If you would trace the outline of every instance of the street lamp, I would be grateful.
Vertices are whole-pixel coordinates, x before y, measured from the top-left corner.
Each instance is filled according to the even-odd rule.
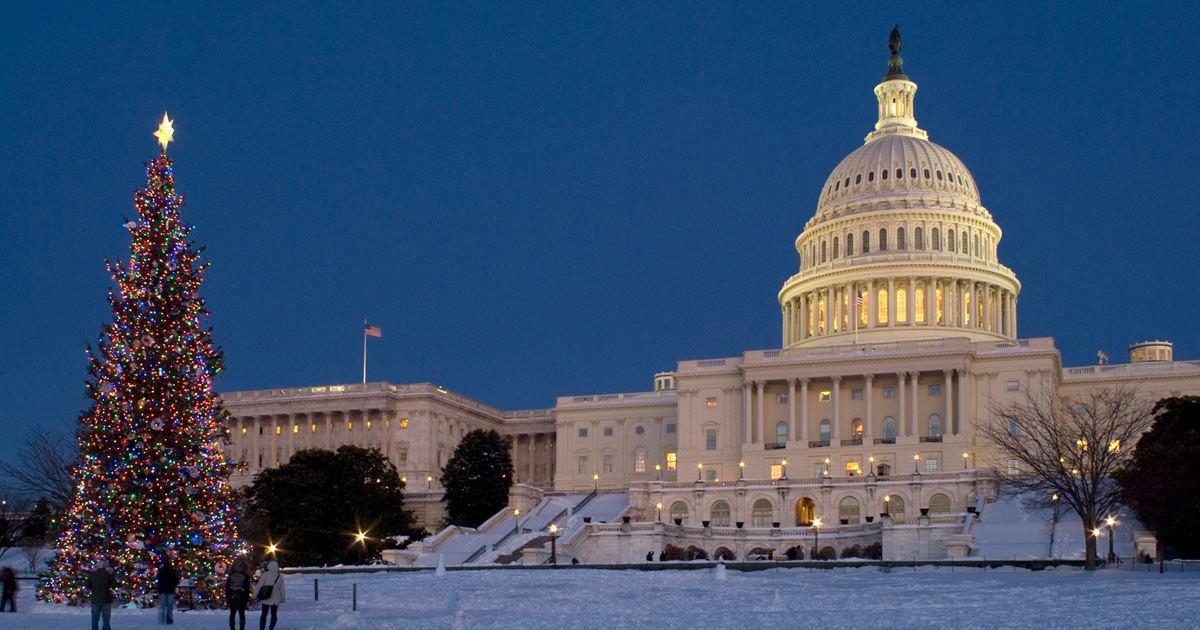
[[[786,480],[787,478],[787,460],[783,459],[781,463],[782,467],[782,474],[781,479]]]
[[[698,468],[698,477],[697,481],[702,481],[703,466],[702,462],[698,462],[697,466]]]
[[[884,497],[885,505],[885,515],[890,518],[890,502],[891,498],[889,494]]]
[[[656,464],[655,468],[656,472],[656,480],[661,481],[661,465],[657,464]]]
[[[1115,558],[1113,546],[1114,543],[1113,528],[1115,524],[1115,519],[1109,515],[1106,520],[1109,531],[1109,538],[1108,563],[1115,563]]]
[[[551,564],[555,566],[557,565],[556,553],[557,525],[552,523],[549,528],[552,535],[552,549],[550,559]]]
[[[819,529],[821,525],[821,520],[817,518],[813,520],[814,534],[814,547],[812,557],[814,560],[818,559],[819,541]]]
[[[739,480],[742,480],[744,477],[744,469],[745,465],[744,461],[740,461],[738,465],[739,465]]]
[[[514,534],[519,534],[519,519],[520,509],[514,509]]]
[[[593,476],[594,484],[594,493],[598,493],[598,474],[594,474]]]
[[[875,459],[872,455],[869,458],[869,467],[868,476],[875,476],[875,467],[874,465]]]
[[[432,481],[432,476],[428,474],[427,479],[427,489],[431,489]]]
[[[657,521],[661,523],[661,515],[662,503],[660,502],[658,503],[657,504]]]
[[[968,459],[969,455],[966,451],[963,454],[963,470],[966,470],[968,465]]]
[[[919,461],[920,457],[919,454],[914,454],[914,474],[920,474],[919,467]]]
[[[824,465],[823,476],[828,478],[829,474],[830,459],[827,457],[824,461]]]

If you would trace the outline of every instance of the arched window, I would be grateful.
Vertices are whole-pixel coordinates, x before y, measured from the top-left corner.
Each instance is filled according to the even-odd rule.
[[[825,299],[818,300],[817,319],[818,317],[816,328],[819,333],[825,333]]]
[[[865,293],[858,294],[856,289],[857,298],[860,302],[860,325],[865,326],[868,324],[868,299],[869,293],[863,292]]]
[[[909,174],[910,178],[916,179],[918,177],[916,168],[910,168],[910,172]]]
[[[868,182],[873,182],[875,178],[875,172],[871,170],[868,174]]]
[[[839,504],[839,519],[845,524],[856,524],[859,522],[860,508],[858,500],[853,497],[845,497]]]
[[[862,253],[866,254],[870,252],[870,231],[864,231],[862,235]]]
[[[878,316],[877,323],[884,324],[888,323],[888,294],[886,289],[881,289],[878,293]]]
[[[795,512],[796,526],[811,525],[815,516],[815,504],[811,498],[802,498],[796,505]]]
[[[642,445],[635,448],[633,456],[634,471],[640,473],[646,471],[646,450]]]
[[[860,173],[855,176],[855,184],[857,185],[861,183],[862,179],[862,177],[861,173]]]
[[[890,500],[885,500],[885,512],[892,517],[901,518],[905,516],[905,502],[902,496],[896,495],[890,495]]]
[[[928,434],[930,438],[940,438],[942,433],[941,424],[941,417],[937,414],[933,414],[929,417],[928,424]]]
[[[839,256],[839,238],[835,236],[833,240],[832,258],[836,260]]]
[[[944,494],[939,493],[931,497],[929,501],[929,512],[932,515],[947,514],[951,512],[951,503],[949,498]]]
[[[951,253],[957,253],[956,238],[956,233],[952,230],[947,230],[947,251]]]
[[[975,234],[973,239],[974,251],[974,257],[980,257],[980,243],[979,234]]]
[[[671,505],[669,517],[673,523],[677,519],[681,519],[681,524],[686,525],[688,522],[688,514],[689,512],[687,504],[681,501],[677,501]]]
[[[907,249],[905,227],[898,227],[896,233],[896,244],[897,249],[902,251]]]
[[[766,499],[759,499],[752,505],[752,526],[761,528],[770,527],[773,520],[773,510],[771,502]]]
[[[830,445],[830,433],[831,425],[829,419],[823,419],[819,425],[819,439],[822,444],[826,446]]]
[[[938,228],[931,228],[931,242],[933,250],[938,251],[942,251],[942,246],[939,237],[939,232]]]
[[[925,319],[925,292],[923,287],[919,287],[915,289],[915,314],[914,319],[916,323],[924,323]]]
[[[854,418],[851,422],[851,426],[850,430],[852,439],[861,440],[863,432],[863,421],[859,418]]]
[[[881,228],[879,232],[879,251],[888,251],[888,234],[886,228]]]
[[[820,259],[821,263],[825,263],[827,260],[827,242],[822,240],[821,245],[821,252]]]
[[[890,170],[886,169],[881,169],[881,176],[882,180],[886,181],[888,179]]]
[[[906,289],[901,288],[896,290],[896,321],[899,323],[903,323],[907,322],[907,293]]]
[[[969,247],[969,241],[968,232],[964,230],[962,233],[960,243],[961,253],[966,254],[970,254]]]
[[[854,235],[851,233],[846,235],[846,255],[850,256],[854,255]]]
[[[728,503],[724,501],[718,501],[712,505],[710,513],[710,524],[715,527],[726,527],[730,526],[730,507]]]
[[[914,245],[916,250],[925,250],[923,232],[923,227],[916,227],[914,230]]]
[[[943,323],[943,292],[941,288],[937,288],[936,291],[936,322],[940,324]]]
[[[895,437],[895,421],[893,417],[889,416],[884,419],[883,425],[884,429],[884,439],[889,443],[894,443]]]
[[[962,326],[969,326],[971,322],[971,296],[970,292],[963,292],[963,319]]]
[[[776,425],[776,446],[782,447],[786,445],[788,434],[788,426],[787,422],[781,421]]]

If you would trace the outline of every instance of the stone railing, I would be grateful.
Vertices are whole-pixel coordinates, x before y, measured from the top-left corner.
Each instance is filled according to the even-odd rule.
[[[1155,376],[1190,375],[1200,373],[1200,361],[1161,361],[1111,365],[1100,365],[1063,368],[1062,373],[1063,381],[1100,379],[1111,378],[1116,379],[1143,378]]]
[[[676,401],[678,395],[675,390],[659,390],[661,391],[630,393],[594,395],[580,396],[565,396],[557,398],[559,408],[583,405],[602,405],[618,403],[672,403]]]
[[[858,255],[847,258],[840,258],[805,268],[792,276],[784,283],[785,287],[812,277],[836,271],[842,271],[872,265],[898,263],[944,264],[970,267],[974,270],[990,270],[1009,277],[1015,277],[1014,271],[1000,263],[967,255],[930,251],[899,251],[895,252]]]
[[[641,482],[634,482],[633,486],[644,486],[647,491],[695,490],[699,489],[744,487],[749,488],[760,487],[789,487],[876,483],[880,484],[943,481],[950,481],[978,477],[980,473],[974,469],[965,471],[934,473],[896,473],[885,476],[861,475],[817,478],[776,479],[772,480],[758,479],[745,479],[729,481],[715,481],[659,482],[655,481]]]
[[[298,398],[345,396],[349,394],[421,394],[438,395],[470,408],[476,409],[494,416],[502,416],[501,411],[429,383],[397,385],[383,382],[353,384],[229,392],[220,395],[224,403],[231,403],[275,401]]]

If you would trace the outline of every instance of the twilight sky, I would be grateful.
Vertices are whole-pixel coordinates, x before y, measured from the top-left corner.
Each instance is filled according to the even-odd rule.
[[[1122,363],[1128,344],[1152,338],[1174,341],[1178,359],[1200,359],[1196,174],[1200,4],[1125,7],[1100,1],[998,8],[995,3],[907,3],[880,9],[837,3],[670,3],[464,3],[448,8],[429,2],[366,2],[292,4],[286,11],[234,3],[13,3],[0,10],[0,361],[0,457],[8,457],[29,426],[72,422],[84,406],[85,346],[111,318],[103,256],[127,259],[133,192],[146,183],[142,163],[158,154],[154,133],[165,109],[175,121],[175,177],[194,236],[213,265],[202,289],[228,367],[217,391],[350,383],[361,381],[363,318],[384,331],[368,345],[368,380],[404,383],[429,381],[502,409],[553,407],[556,396],[649,390],[654,372],[674,369],[677,360],[731,356],[780,345],[778,290],[799,265],[794,245],[830,171],[874,128],[874,87],[886,72],[888,32],[900,23],[906,74],[919,85],[915,111],[921,127],[965,162],[1003,235],[998,254],[1023,283],[1018,312],[1020,337],[1055,336],[1066,365],[1092,365],[1100,348]]]

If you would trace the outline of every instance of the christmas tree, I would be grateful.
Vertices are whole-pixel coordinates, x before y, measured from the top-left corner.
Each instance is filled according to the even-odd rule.
[[[166,115],[157,135],[163,153],[147,165],[148,184],[134,195],[139,218],[124,223],[133,237],[129,263],[107,261],[118,290],[108,292],[114,320],[103,328],[97,349],[89,348],[90,366],[87,393],[93,402],[80,418],[81,463],[75,471],[78,488],[57,544],[59,551],[39,589],[40,599],[70,603],[87,597],[86,575],[99,557],[109,563],[120,586],[120,598],[144,603],[154,591],[156,569],[163,554],[170,554],[183,580],[191,580],[200,599],[212,599],[224,577],[220,575],[236,555],[247,549],[237,538],[232,492],[227,481],[231,469],[222,452],[226,417],[211,384],[222,369],[222,352],[212,345],[210,330],[201,328],[201,319],[209,314],[197,293],[208,263],[199,262],[201,251],[187,238],[192,227],[182,223],[178,211],[184,199],[175,194],[172,163],[165,150],[174,132]]]

